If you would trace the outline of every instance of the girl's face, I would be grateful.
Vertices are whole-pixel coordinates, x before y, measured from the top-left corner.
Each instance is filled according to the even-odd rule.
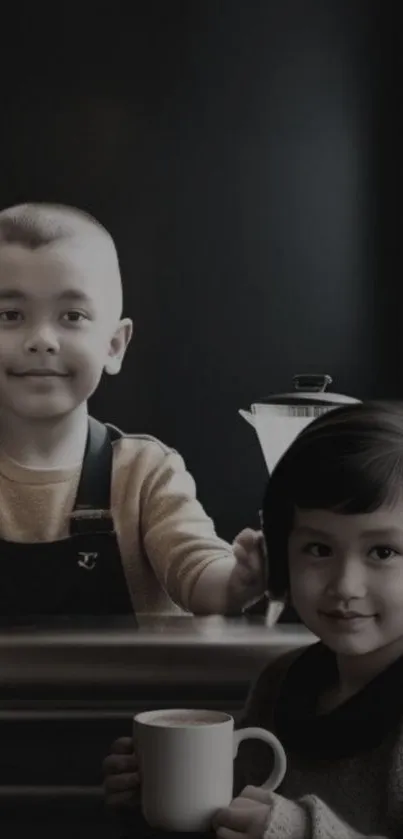
[[[370,514],[346,515],[323,510],[297,510],[292,531],[289,538],[290,593],[293,604],[304,624],[338,655],[348,656],[372,653],[394,645],[399,656],[403,649],[403,501],[393,507],[382,507]]]

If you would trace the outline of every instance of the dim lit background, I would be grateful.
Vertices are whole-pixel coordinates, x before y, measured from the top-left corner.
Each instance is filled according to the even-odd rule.
[[[104,381],[91,406],[92,413],[129,431],[153,434],[180,450],[196,479],[201,499],[223,536],[232,537],[242,526],[255,524],[266,471],[254,433],[236,413],[261,395],[288,389],[294,372],[328,372],[334,377],[334,389],[362,398],[403,396],[401,212],[400,46],[393,4],[336,0],[162,0],[108,6],[86,11],[86,5],[64,4],[43,15],[36,7],[10,9],[10,22],[2,25],[1,72],[1,151],[0,206],[33,199],[73,204],[94,214],[115,236],[122,267],[126,314],[133,318],[136,332],[121,376]]]

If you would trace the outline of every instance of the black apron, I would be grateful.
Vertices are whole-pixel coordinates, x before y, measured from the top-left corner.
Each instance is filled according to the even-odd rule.
[[[70,517],[69,537],[54,542],[16,543],[0,539],[0,619],[4,620],[32,616],[84,616],[135,615],[125,577],[118,543],[110,508],[112,464],[112,441],[122,436],[121,432],[112,426],[107,426],[90,417],[87,440],[82,469],[73,511]]]

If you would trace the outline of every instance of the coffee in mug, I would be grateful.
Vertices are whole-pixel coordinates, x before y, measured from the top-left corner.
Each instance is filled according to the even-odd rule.
[[[263,788],[273,790],[279,786],[286,772],[286,757],[282,745],[272,733],[260,728],[246,728],[234,732],[234,720],[230,715],[222,712],[206,710],[169,709],[140,713],[134,719],[134,741],[140,769],[142,806],[143,815],[150,826],[169,831],[204,832],[209,830],[212,818],[217,810],[229,805],[233,796],[233,762],[241,742],[246,739],[259,739],[267,743],[274,751],[274,767]]]

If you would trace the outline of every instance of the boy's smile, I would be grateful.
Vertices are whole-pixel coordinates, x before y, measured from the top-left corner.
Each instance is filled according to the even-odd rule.
[[[34,250],[21,246],[4,244],[0,249],[0,400],[2,412],[28,419],[59,417],[70,412],[88,400],[98,385],[104,369],[112,373],[118,372],[131,334],[131,321],[119,321],[119,293],[117,277],[106,276],[98,256],[88,249],[62,245],[53,245]]]

